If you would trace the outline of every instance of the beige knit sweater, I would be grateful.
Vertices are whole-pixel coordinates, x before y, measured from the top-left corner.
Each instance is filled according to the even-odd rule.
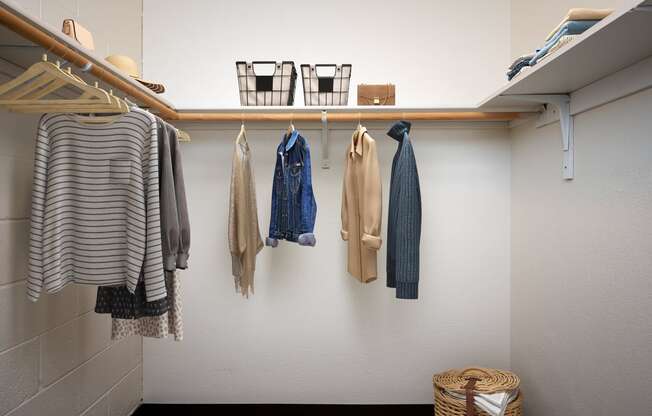
[[[232,164],[232,170],[230,190],[229,229],[229,245],[232,258],[232,273],[234,277],[236,292],[240,292],[245,297],[254,292],[254,282],[255,260],[257,254],[263,247],[263,242],[260,234],[257,213],[254,175],[252,170],[249,146],[246,139],[246,133],[243,127],[235,141]]]

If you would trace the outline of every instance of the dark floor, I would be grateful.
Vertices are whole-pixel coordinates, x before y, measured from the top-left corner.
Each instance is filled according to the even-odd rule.
[[[168,415],[181,416],[229,416],[233,415],[242,416],[301,416],[305,415],[314,416],[345,416],[349,415],[362,416],[433,416],[433,404],[413,405],[302,405],[280,404],[224,404],[200,405],[184,404],[180,405],[168,404],[143,404],[134,414],[134,416],[164,416]]]

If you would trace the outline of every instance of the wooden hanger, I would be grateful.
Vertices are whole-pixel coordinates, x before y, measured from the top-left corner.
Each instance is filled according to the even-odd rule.
[[[113,90],[109,90],[109,96],[114,105],[118,107],[117,111],[112,111],[112,113],[119,113],[114,115],[104,115],[100,116],[94,113],[89,113],[88,115],[84,115],[76,114],[75,117],[77,121],[83,124],[105,124],[113,122],[120,118],[122,114],[130,111],[129,106],[125,101],[113,95]]]
[[[123,113],[129,110],[127,105],[122,100],[113,96],[97,86],[90,86],[69,70],[64,71],[57,64],[49,63],[44,55],[44,60],[29,67],[24,73],[12,80],[0,86],[0,106],[8,107],[11,111],[30,113],[61,113],[65,112],[90,113]],[[48,95],[55,93],[65,87],[71,87],[81,92],[76,98],[47,98]]]

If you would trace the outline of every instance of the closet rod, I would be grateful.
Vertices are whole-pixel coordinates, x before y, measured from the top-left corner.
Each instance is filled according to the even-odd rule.
[[[386,121],[397,120],[401,119],[427,121],[509,121],[519,117],[519,112],[473,112],[469,111],[449,112],[435,112],[431,111],[417,112],[375,112],[371,111],[355,112],[331,112],[326,109],[328,122]],[[269,112],[252,112],[248,111],[243,113],[231,112],[185,112],[177,113],[178,121],[263,121],[303,121],[320,122],[322,118],[322,108],[313,113]]]
[[[141,102],[146,106],[158,112],[161,117],[170,120],[176,119],[177,113],[172,109],[105,69],[91,61],[72,48],[59,41],[37,26],[4,8],[0,6],[0,22],[11,30],[29,40],[39,45],[48,51],[80,67],[83,67],[90,63],[92,64],[89,72],[99,79],[117,89]]]

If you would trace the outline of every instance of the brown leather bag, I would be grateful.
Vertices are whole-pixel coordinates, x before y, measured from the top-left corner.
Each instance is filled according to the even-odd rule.
[[[359,84],[357,87],[357,105],[395,105],[395,84]]]
[[[63,22],[62,32],[68,36],[78,41],[81,45],[90,50],[94,50],[94,43],[92,33],[82,26],[76,21],[72,19],[65,19]]]

